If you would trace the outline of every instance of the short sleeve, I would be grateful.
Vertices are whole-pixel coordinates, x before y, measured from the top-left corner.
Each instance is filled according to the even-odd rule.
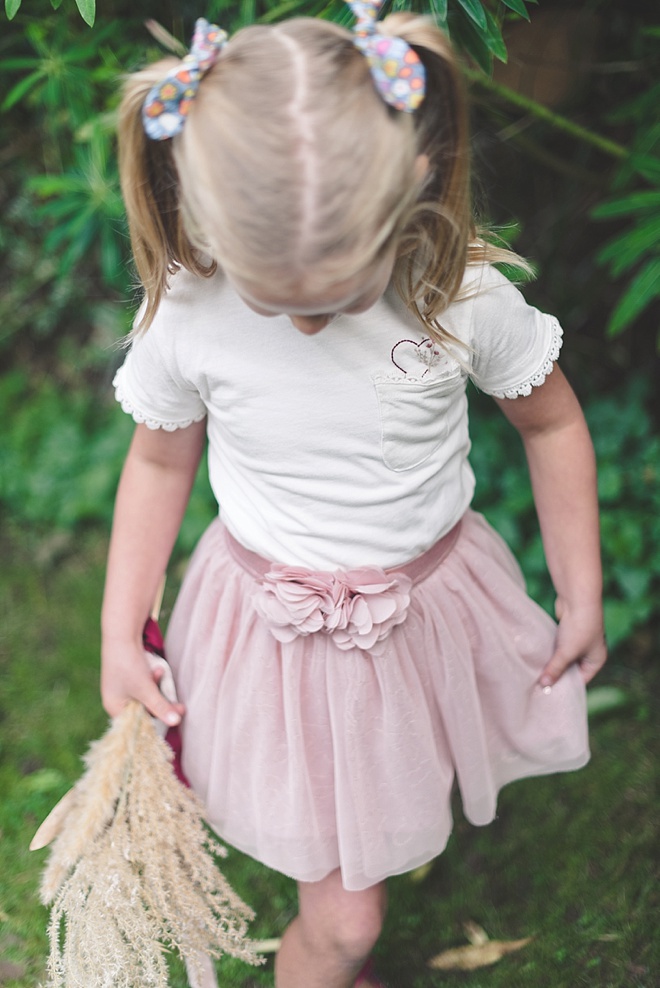
[[[543,384],[559,355],[562,342],[562,329],[557,319],[528,304],[521,293],[501,274],[490,265],[479,269],[475,280],[469,287],[472,304],[470,332],[471,358],[471,378],[479,389],[497,398],[514,398],[531,394],[533,387]]]
[[[144,424],[149,428],[170,431],[188,426],[203,419],[206,415],[206,407],[198,389],[192,380],[187,379],[180,365],[176,335],[159,313],[150,329],[134,340],[123,365],[118,370],[113,382],[116,398],[123,410],[132,416],[135,422]]]

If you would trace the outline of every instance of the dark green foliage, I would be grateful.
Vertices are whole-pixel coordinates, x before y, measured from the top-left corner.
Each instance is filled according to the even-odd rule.
[[[0,185],[0,247],[7,257],[3,277],[7,287],[0,295],[0,358],[21,360],[35,348],[50,361],[64,340],[77,341],[80,346],[117,339],[128,327],[127,313],[116,303],[129,294],[131,281],[127,235],[117,176],[113,111],[117,98],[117,84],[128,42],[122,42],[123,30],[120,22],[102,24],[92,32],[59,14],[39,21],[31,20],[22,32],[12,25],[1,44],[0,77],[5,93],[0,129],[7,167]]]
[[[87,390],[77,389],[69,393],[52,380],[29,381],[23,373],[17,371],[0,379],[0,417],[11,426],[0,434],[0,459],[4,465],[0,477],[0,509],[23,522],[33,524],[42,532],[53,530],[71,534],[90,523],[100,524],[109,531],[116,487],[132,431],[131,419],[107,401],[100,402]],[[179,540],[180,551],[190,552],[195,542],[215,514],[210,493],[202,468]],[[110,381],[106,379],[106,390],[110,391]]]
[[[627,155],[613,183],[614,194],[594,209],[592,215],[599,220],[624,220],[625,224],[597,254],[598,262],[608,267],[614,278],[626,277],[628,282],[609,320],[608,331],[611,336],[616,336],[633,323],[653,303],[660,298],[660,127],[660,81],[656,78],[660,63],[660,26],[641,28],[637,37],[638,55],[644,66],[647,84],[638,95],[616,107],[611,114],[611,122],[633,127]],[[657,336],[657,343],[660,350],[660,330]]]
[[[565,5],[557,0],[545,0],[539,9],[549,39],[536,37],[529,52],[519,40],[512,63],[520,69],[515,89],[503,84],[497,70],[494,79],[468,69],[476,110],[477,178],[488,187],[482,211],[486,219],[501,223],[525,216],[517,248],[538,261],[547,300],[540,301],[551,311],[569,312],[573,328],[592,334],[597,361],[590,362],[597,374],[612,360],[618,376],[622,365],[633,366],[638,359],[658,360],[658,315],[660,311],[659,225],[660,153],[660,28],[649,26],[656,19],[644,0],[634,0],[624,5],[608,0],[595,4]],[[573,18],[570,42],[562,42],[562,31],[570,31]],[[546,94],[546,102],[539,103],[535,93]],[[563,89],[562,102],[558,104],[557,89]]]
[[[631,630],[657,617],[657,602],[660,598],[660,438],[645,410],[649,382],[632,379],[622,388],[616,404],[604,396],[592,401],[587,410],[599,460],[599,492],[602,509],[601,521],[606,573],[606,624],[610,645],[618,644],[630,635]]]
[[[649,381],[640,375],[628,381],[615,392],[587,401],[585,409],[598,457],[604,573],[606,630],[610,647],[618,646],[637,628],[660,616],[660,441],[648,413]],[[546,566],[521,444],[512,428],[495,413],[488,399],[474,397],[472,403],[473,462],[478,482],[475,504],[509,543],[520,562],[527,579],[530,593],[553,614],[554,597]]]
[[[489,68],[493,56],[506,61],[506,47],[502,36],[501,23],[505,15],[529,18],[528,6],[538,0],[416,0],[412,4],[404,0],[392,0],[391,9],[415,9],[433,16],[446,28],[457,28],[459,39],[477,62]],[[351,17],[341,0],[243,0],[210,0],[205,13],[208,18],[218,21],[233,31],[244,25],[257,21],[272,22],[289,16],[318,16],[341,20]],[[96,19],[96,0],[75,0],[80,14],[88,26],[93,27]],[[5,12],[11,22],[21,7],[22,0],[5,0]],[[98,13],[106,17],[114,13],[103,3]],[[52,9],[58,9],[63,0],[51,0]]]

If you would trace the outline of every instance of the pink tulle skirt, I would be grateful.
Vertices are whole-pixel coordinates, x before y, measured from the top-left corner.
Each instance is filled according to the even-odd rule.
[[[495,818],[497,790],[513,779],[580,768],[589,758],[584,684],[573,666],[547,694],[538,685],[539,674],[552,652],[557,628],[551,618],[526,595],[520,571],[507,546],[482,517],[470,511],[452,532],[422,556],[397,570],[410,590],[407,611],[373,650],[351,647],[325,629],[279,641],[263,616],[263,582],[270,564],[237,544],[217,520],[207,530],[193,556],[169,625],[166,649],[187,713],[183,723],[183,769],[206,805],[209,823],[225,841],[299,881],[316,881],[340,867],[346,889],[358,890],[426,862],[443,851],[451,830],[450,794],[456,778],[467,818],[479,826]]]

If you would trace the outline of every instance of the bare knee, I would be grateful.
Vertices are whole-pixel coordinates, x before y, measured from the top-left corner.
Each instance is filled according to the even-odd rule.
[[[381,933],[386,909],[385,896],[371,896],[358,902],[349,902],[342,908],[338,909],[335,915],[335,923],[331,935],[336,950],[349,961],[362,961],[370,954]]]
[[[385,882],[354,893],[344,890],[336,872],[336,877],[326,881],[326,888],[319,893],[311,886],[300,886],[300,919],[304,936],[316,949],[329,952],[341,958],[348,964],[360,963],[369,955],[381,932],[387,905]]]

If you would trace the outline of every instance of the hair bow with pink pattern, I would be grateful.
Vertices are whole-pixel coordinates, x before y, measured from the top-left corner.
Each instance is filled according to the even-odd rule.
[[[150,139],[159,141],[170,139],[181,131],[202,78],[215,63],[227,38],[227,32],[199,17],[196,23],[190,52],[183,58],[182,63],[167,73],[164,79],[150,90],[143,105],[142,116],[145,132]]]
[[[377,33],[377,17],[384,0],[346,0],[358,20],[353,29],[355,46],[367,57],[375,84],[382,98],[390,105],[399,111],[414,112],[424,100],[426,78],[425,69],[417,53],[401,37],[390,37]]]

